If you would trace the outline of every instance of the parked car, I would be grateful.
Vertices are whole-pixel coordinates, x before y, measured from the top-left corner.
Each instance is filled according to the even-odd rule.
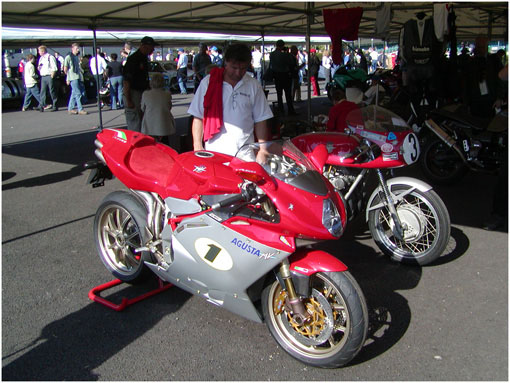
[[[158,72],[166,74],[165,80],[165,88],[173,92],[179,92],[179,89],[177,77],[177,66],[175,62],[171,61],[152,61],[148,64],[150,64],[151,72]],[[188,68],[187,70],[186,89],[193,89],[194,87],[193,77],[194,73],[193,70]],[[168,79],[168,88],[166,85],[167,77]]]
[[[161,73],[163,74],[164,82],[164,89],[169,90],[171,90],[170,82],[170,78],[168,74],[164,69],[160,61],[150,61],[149,64],[149,81],[152,77],[152,73]]]
[[[5,107],[9,106],[10,107],[20,107],[22,106],[26,91],[24,85],[23,80],[14,78],[2,78],[2,105]]]

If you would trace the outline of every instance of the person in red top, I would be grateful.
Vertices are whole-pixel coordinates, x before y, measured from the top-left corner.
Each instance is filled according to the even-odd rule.
[[[334,104],[329,113],[326,131],[331,132],[344,132],[347,127],[346,120],[347,115],[353,110],[358,109],[358,105],[352,102],[346,100],[346,93],[341,89],[337,88],[332,91],[332,100]]]

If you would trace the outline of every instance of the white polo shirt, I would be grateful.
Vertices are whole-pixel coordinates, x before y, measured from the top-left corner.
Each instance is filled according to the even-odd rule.
[[[102,75],[106,69],[107,68],[107,64],[105,59],[99,55],[96,56],[91,58],[89,63],[90,69],[93,75],[95,76],[96,74],[96,57],[98,60],[97,66],[98,71],[97,74]]]
[[[266,99],[262,88],[257,80],[246,74],[236,85],[234,88],[228,83],[223,81],[222,93],[223,107],[223,125],[219,133],[205,143],[205,149],[231,155],[235,155],[239,148],[246,144],[254,142],[254,124],[274,117]],[[208,87],[210,76],[208,75],[202,80],[187,112],[197,118],[203,119],[204,113],[204,106],[203,108],[204,97]]]

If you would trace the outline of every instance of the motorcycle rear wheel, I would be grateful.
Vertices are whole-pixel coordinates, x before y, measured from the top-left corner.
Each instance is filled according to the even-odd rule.
[[[447,185],[452,184],[461,179],[466,173],[468,169],[456,151],[434,136],[425,145],[420,156],[420,165],[425,175],[432,183],[440,185]]]
[[[338,272],[316,273],[310,277],[311,296],[304,299],[305,307],[312,316],[313,321],[300,326],[292,320],[292,315],[283,304],[286,297],[286,292],[277,280],[266,287],[262,294],[262,309],[266,323],[272,335],[281,347],[294,358],[308,365],[325,368],[335,368],[343,366],[353,359],[365,342],[368,326],[368,312],[364,296],[359,286],[349,272]]]
[[[152,255],[147,251],[135,253],[135,249],[142,247],[148,239],[144,229],[146,225],[146,210],[132,194],[121,191],[116,191],[106,196],[96,213],[94,224],[94,235],[97,249],[101,260],[107,269],[117,278],[124,282],[135,284],[144,281],[152,272],[145,266],[144,261],[153,262]]]
[[[424,265],[431,263],[441,256],[449,241],[451,225],[447,209],[440,197],[432,189],[425,192],[415,189],[396,204],[397,213],[404,228],[404,240],[398,240],[392,232],[393,221],[387,208],[383,207],[369,211],[369,227],[372,237],[381,251],[396,261],[402,263]],[[391,191],[395,194],[408,190],[410,186],[404,185],[393,185]],[[373,205],[381,203],[381,193],[374,198]]]

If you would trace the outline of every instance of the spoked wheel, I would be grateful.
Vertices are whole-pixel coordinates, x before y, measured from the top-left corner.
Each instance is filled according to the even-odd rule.
[[[277,280],[266,287],[262,296],[263,313],[269,330],[281,347],[293,357],[307,364],[318,367],[333,368],[345,365],[358,353],[365,341],[368,325],[368,312],[362,291],[351,275],[347,272],[316,273],[310,277],[311,296],[304,299],[305,306],[311,317],[308,321],[300,324],[294,318],[286,303],[287,293]]]
[[[135,283],[144,281],[151,271],[144,265],[144,261],[153,262],[150,252],[135,252],[135,250],[143,246],[147,239],[147,235],[144,230],[146,213],[144,209],[132,194],[124,192],[115,192],[108,195],[100,206],[96,214],[94,224],[94,234],[99,255],[106,268],[117,278],[124,282]]]
[[[442,141],[436,138],[432,138],[425,146],[420,157],[420,165],[426,177],[432,182],[436,184],[451,184],[463,177],[468,170],[458,153],[447,145]]]
[[[399,200],[395,197],[397,213],[402,225],[404,233],[403,239],[398,239],[393,232],[393,222],[389,210],[385,207],[369,211],[369,228],[375,242],[382,251],[396,261],[404,263],[424,265],[431,263],[441,255],[447,246],[450,235],[450,218],[445,205],[438,195],[432,190],[422,192],[416,189],[409,192],[411,186],[403,185],[393,185],[391,191],[396,196],[403,194],[405,195]],[[373,206],[381,203],[381,193],[373,200]]]

